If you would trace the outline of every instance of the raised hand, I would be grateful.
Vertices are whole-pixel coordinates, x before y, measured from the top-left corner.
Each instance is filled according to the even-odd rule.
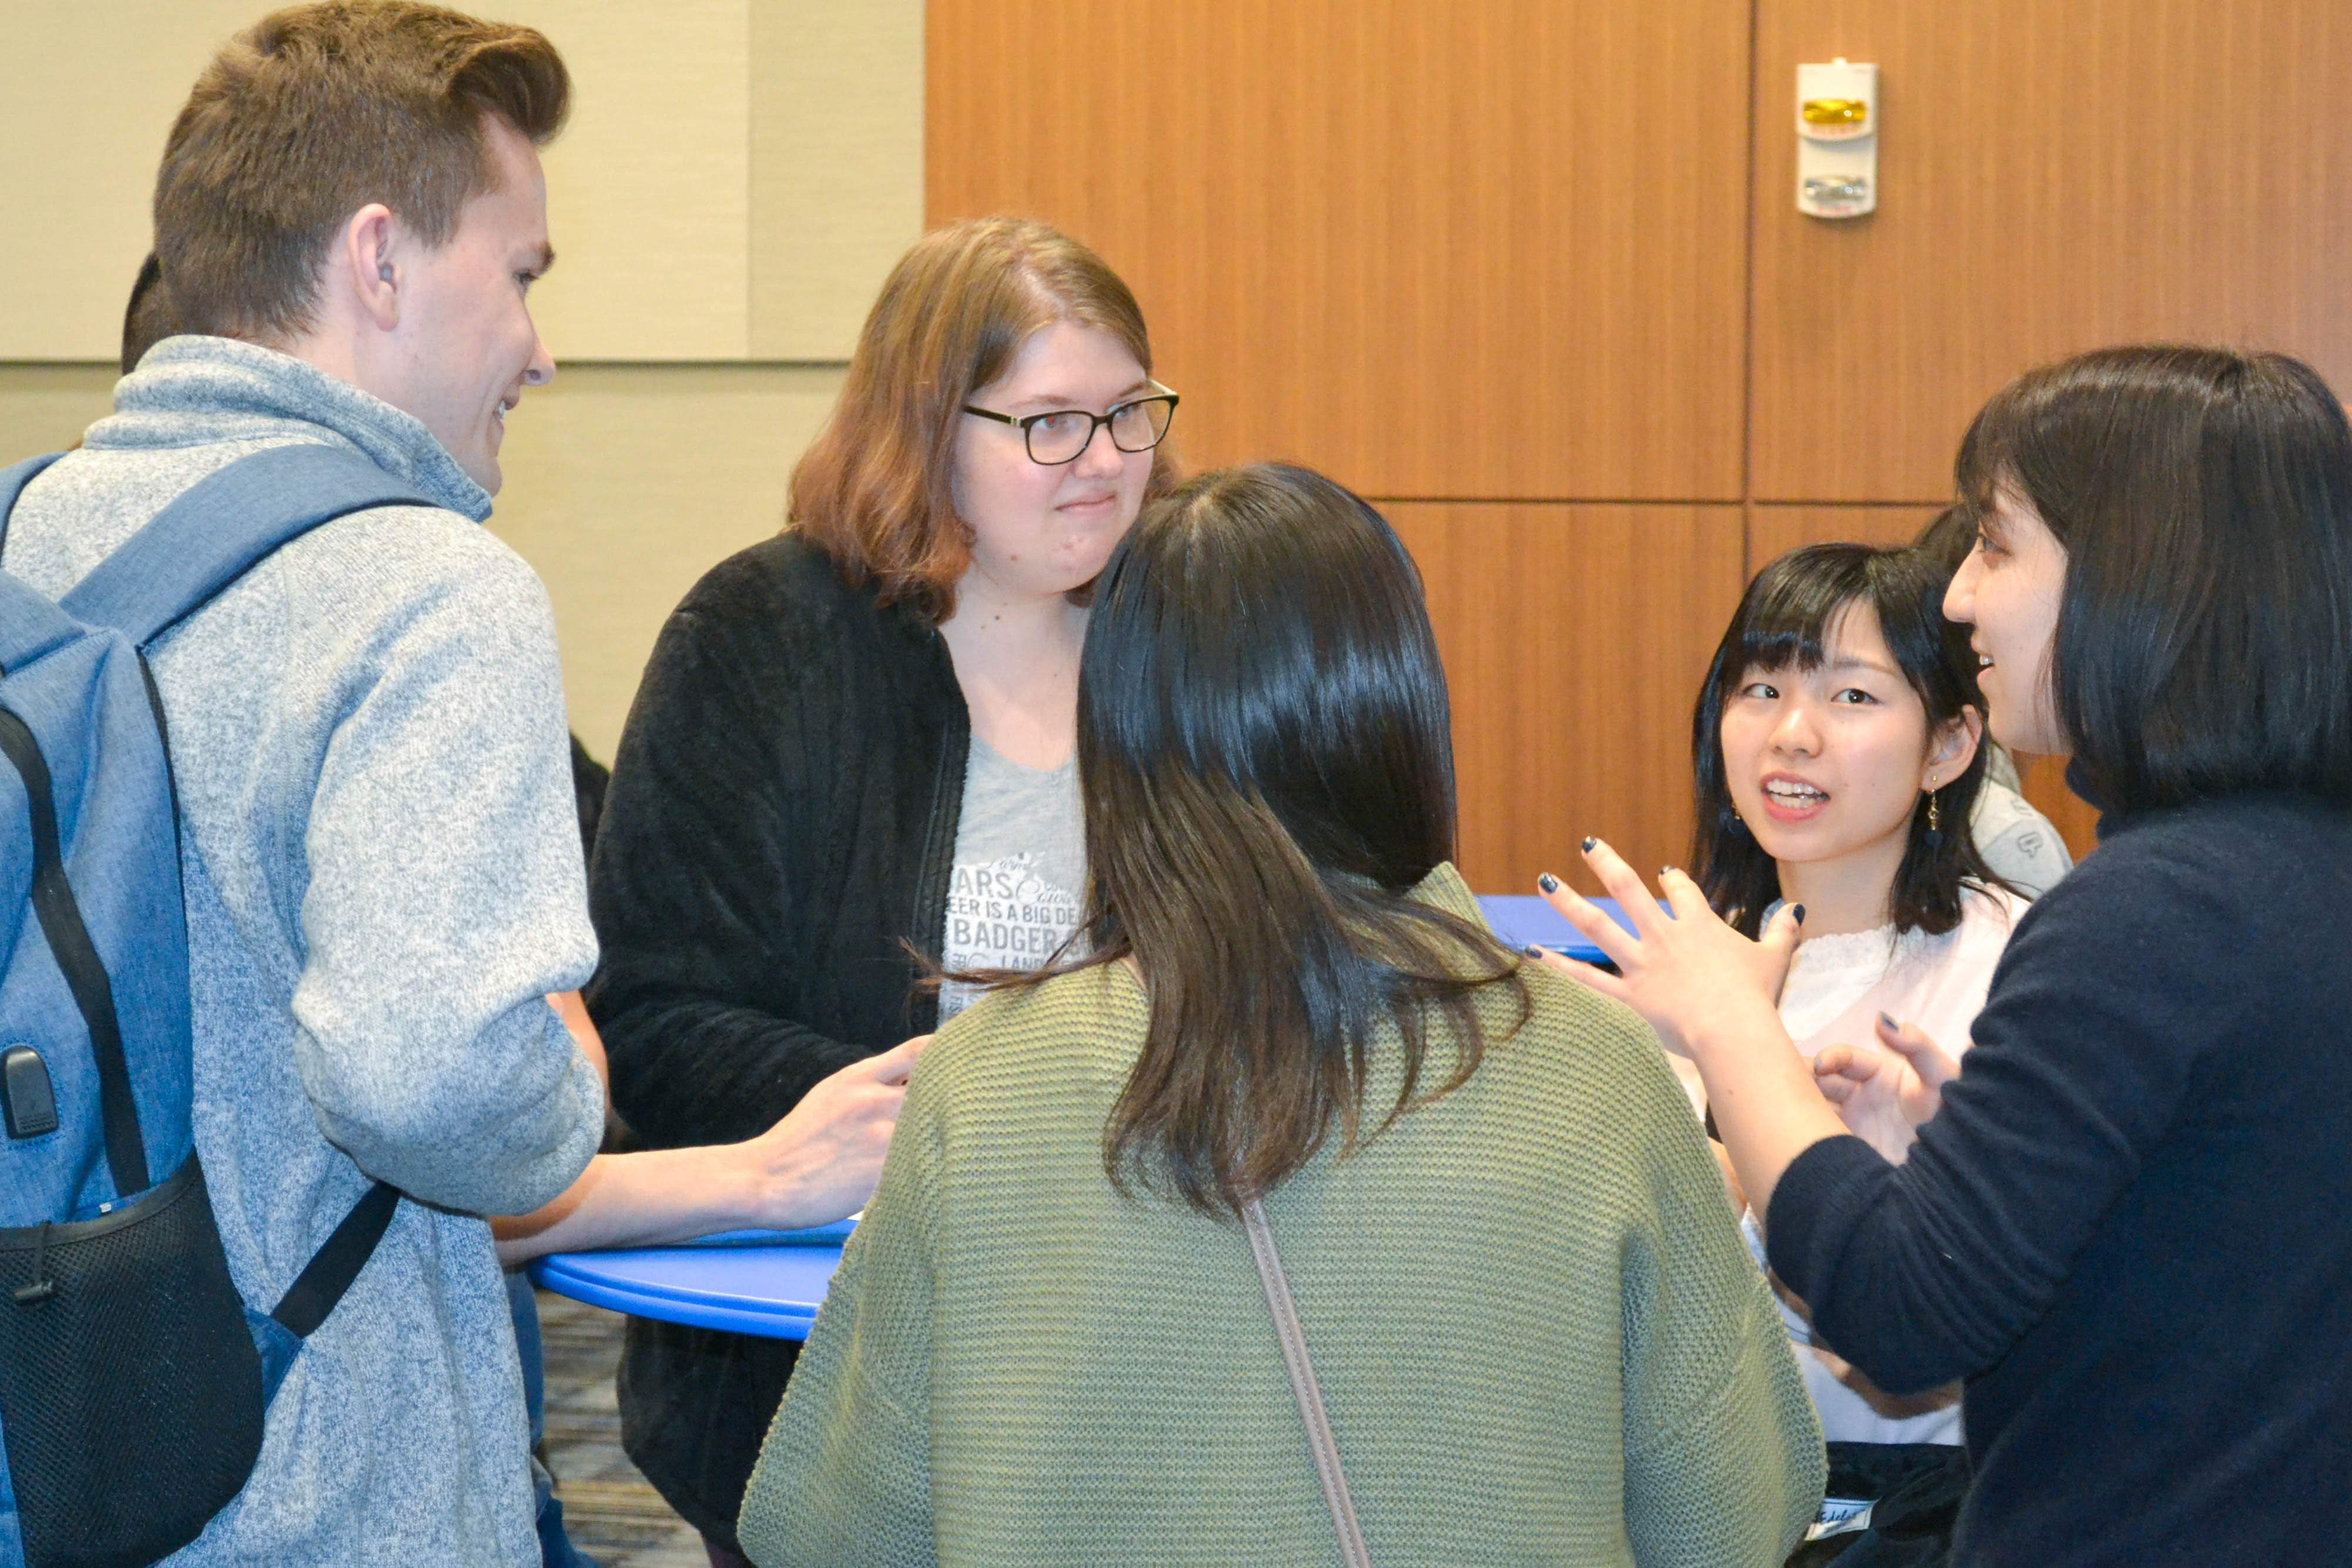
[[[1799,935],[1801,907],[1781,910],[1757,942],[1743,937],[1715,914],[1692,879],[1671,868],[1659,878],[1672,917],[1660,910],[1632,870],[1606,846],[1589,838],[1583,845],[1588,864],[1626,910],[1636,930],[1629,934],[1599,909],[1548,876],[1538,884],[1553,906],[1619,967],[1617,976],[1549,954],[1538,956],[1587,986],[1629,1005],[1654,1026],[1665,1047],[1697,1061],[1734,1172],[1757,1212],[1767,1215],[1779,1181],[1793,1159],[1810,1144],[1844,1131],[1780,1023],[1777,1003]]]
[[[1735,1039],[1755,1034],[1760,1019],[1777,1033],[1777,1002],[1798,939],[1802,908],[1782,909],[1758,942],[1740,935],[1712,910],[1694,880],[1672,868],[1660,875],[1659,889],[1672,910],[1671,919],[1658,909],[1639,878],[1608,845],[1589,837],[1583,844],[1587,863],[1632,919],[1636,930],[1630,935],[1596,906],[1549,874],[1538,881],[1542,895],[1618,967],[1618,976],[1549,953],[1542,959],[1596,990],[1627,1004],[1652,1024],[1669,1050],[1692,1056],[1692,1042],[1703,1038]]]
[[[1916,1136],[1916,1130],[1939,1109],[1941,1087],[1959,1073],[1958,1062],[1919,1029],[1881,1014],[1875,1030],[1880,1044],[1828,1046],[1814,1058],[1813,1068],[1820,1089],[1838,1109],[1842,1121],[1891,1161],[1901,1162]]]

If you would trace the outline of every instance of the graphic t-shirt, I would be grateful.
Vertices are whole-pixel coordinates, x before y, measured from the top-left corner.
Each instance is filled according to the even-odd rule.
[[[1076,930],[1085,874],[1083,827],[1075,755],[1056,769],[1034,769],[1010,762],[975,733],[971,742],[945,920],[942,955],[948,971],[996,968],[1027,970],[1041,967]],[[975,988],[950,982],[940,994],[940,1019],[942,1024],[975,999]]]

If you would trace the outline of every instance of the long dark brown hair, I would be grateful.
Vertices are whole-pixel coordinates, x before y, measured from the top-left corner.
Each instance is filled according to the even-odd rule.
[[[1475,992],[1494,983],[1512,989],[1522,1022],[1529,1004],[1517,957],[1478,924],[1407,896],[1454,851],[1455,806],[1446,689],[1415,565],[1385,519],[1345,488],[1302,468],[1260,465],[1202,476],[1147,509],[1101,575],[1081,662],[1076,732],[1088,872],[1078,960],[1004,982],[1029,985],[1070,970],[1133,958],[1150,998],[1147,1038],[1105,1128],[1105,1167],[1120,1191],[1156,1190],[1209,1215],[1231,1215],[1304,1166],[1338,1126],[1343,1157],[1414,1108],[1460,1087],[1486,1048]],[[1392,1019],[1401,1037],[1402,1080],[1393,1104],[1364,1102],[1373,1037]],[[1457,1054],[1441,1068],[1427,1062],[1430,1010],[1451,1020]]]
[[[1750,669],[1820,668],[1836,620],[1853,605],[1870,605],[1902,677],[1921,700],[1931,740],[1969,709],[1984,710],[1966,630],[1944,619],[1940,606],[1951,573],[1919,548],[1877,549],[1856,543],[1822,543],[1794,550],[1766,566],[1751,582],[1717,649],[1694,710],[1692,737],[1696,810],[1692,862],[1696,878],[1713,907],[1747,936],[1758,936],[1763,913],[1781,894],[1777,864],[1738,816],[1728,789],[1722,743],[1723,707]],[[1906,846],[1891,889],[1889,916],[1898,931],[1948,932],[1961,921],[1965,888],[2004,886],[1981,860],[1969,826],[1983,782],[1987,753],[1981,742],[1966,768],[1936,793],[1940,830],[1928,828],[1928,796],[1923,795],[1912,813]]]

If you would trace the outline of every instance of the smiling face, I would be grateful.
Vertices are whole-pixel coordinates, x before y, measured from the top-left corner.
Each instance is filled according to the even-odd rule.
[[[1765,852],[1785,865],[1883,859],[1890,886],[1923,788],[1939,787],[1965,770],[1974,750],[1964,726],[1948,732],[1932,750],[1926,708],[1886,646],[1876,614],[1867,602],[1855,602],[1835,616],[1822,638],[1823,660],[1817,669],[1748,668],[1723,703],[1720,726],[1726,780],[1736,809]]]
[[[1068,593],[1094,580],[1139,513],[1151,468],[1152,454],[1118,451],[1107,427],[1097,429],[1084,452],[1070,463],[1046,467],[1030,459],[1021,429],[966,414],[956,434],[952,503],[973,534],[967,583],[977,577],[1001,597],[1036,598]],[[1062,320],[1032,333],[1003,374],[971,395],[971,406],[1014,416],[1076,408],[1097,415],[1152,390],[1148,375],[1130,352],[1109,332]]]
[[[1955,575],[1944,601],[1947,618],[1971,627],[1970,643],[1979,661],[1978,680],[1987,703],[1987,726],[1997,740],[2013,750],[2032,753],[2058,753],[2070,750],[2056,719],[2052,684],[2053,648],[2067,560],[2065,551],[2032,505],[2005,485],[1996,488],[1991,507],[1980,519],[1979,542]]]
[[[500,119],[489,115],[483,123],[486,150],[498,178],[493,188],[467,199],[455,232],[442,247],[405,246],[398,262],[402,293],[389,384],[380,395],[421,420],[471,479],[495,495],[503,481],[499,459],[507,414],[527,388],[551,382],[556,368],[531,320],[526,298],[530,284],[551,265],[543,172],[531,143]]]

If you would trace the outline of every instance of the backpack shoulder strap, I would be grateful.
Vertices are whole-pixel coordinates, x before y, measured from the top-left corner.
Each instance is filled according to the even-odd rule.
[[[335,517],[386,505],[439,506],[354,452],[315,443],[268,448],[236,460],[191,487],[99,564],[59,602],[67,613],[82,621],[116,627],[142,648],[200,608],[280,546]]]
[[[31,660],[76,634],[72,622],[46,597],[0,570],[0,675]],[[22,461],[0,471],[0,550],[4,550],[9,515],[24,487],[64,454],[53,453]]]
[[[397,1188],[379,1180],[366,1191],[311,1258],[269,1315],[299,1338],[307,1338],[321,1324],[353,1283],[388,1226],[402,1194]]]
[[[5,572],[0,572],[0,677],[30,663],[79,635],[80,628],[46,596]]]

